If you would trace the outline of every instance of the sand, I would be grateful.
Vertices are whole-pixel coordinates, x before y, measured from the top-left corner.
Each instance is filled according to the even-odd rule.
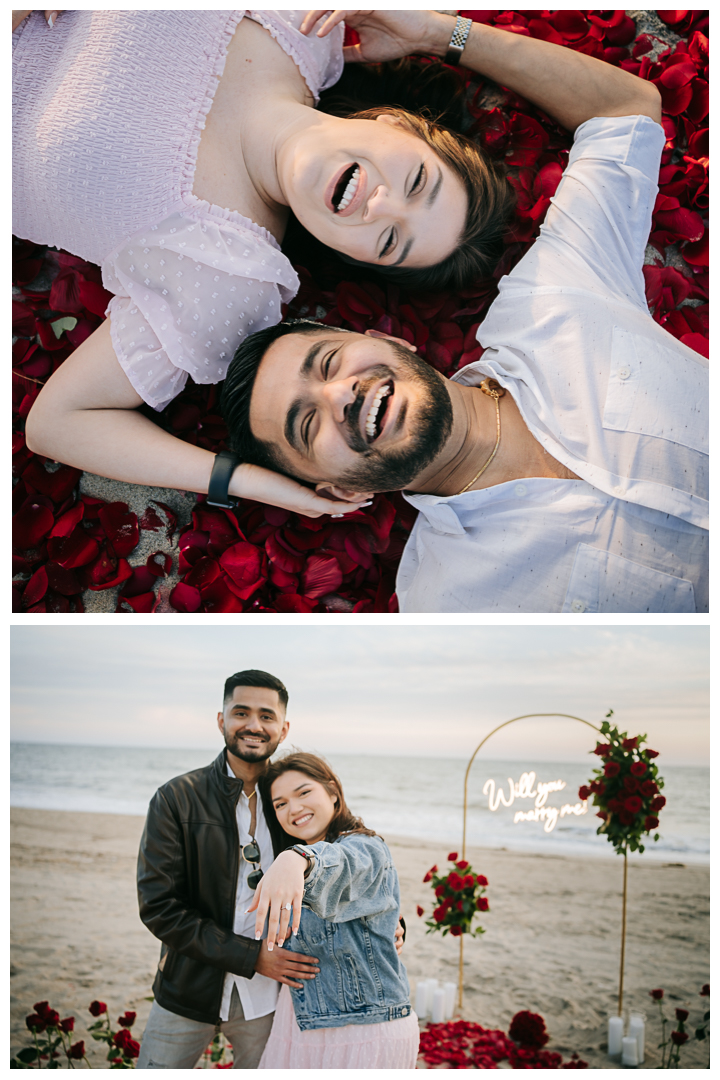
[[[46,999],[65,1016],[76,1016],[75,1038],[87,1039],[88,1005],[96,998],[108,1003],[113,1019],[129,1008],[139,1013],[134,1035],[143,1033],[160,945],[139,921],[134,881],[136,854],[144,820],[135,817],[16,809],[12,810],[12,849],[11,1046],[14,1053],[27,1041],[24,1020],[36,1001]],[[465,1019],[506,1029],[514,1013],[525,1007],[543,1014],[552,1039],[548,1046],[568,1056],[575,1049],[593,1068],[614,1067],[604,1052],[606,1021],[617,992],[622,876],[621,860],[517,854],[501,850],[472,849],[467,853],[474,869],[488,876],[490,911],[484,916],[485,936],[465,942]],[[663,986],[672,1016],[675,1006],[689,1007],[695,1021],[707,999],[697,997],[701,985],[709,980],[709,868],[655,863],[638,858],[630,862],[628,933],[625,998],[627,1005],[648,1014],[646,1067],[656,1067],[659,1030],[647,991]],[[455,979],[459,943],[438,934],[425,934],[424,921],[415,914],[416,904],[431,910],[431,892],[422,879],[430,865],[444,861],[445,848],[408,839],[387,837],[398,867],[409,936],[403,954],[413,990],[417,978]],[[702,1068],[708,1063],[704,1044],[691,1043],[683,1049],[682,1066]],[[94,1067],[103,1067],[102,1049],[91,1058]]]

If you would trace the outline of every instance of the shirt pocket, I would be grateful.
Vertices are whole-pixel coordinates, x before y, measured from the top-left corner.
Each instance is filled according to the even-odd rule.
[[[562,612],[567,613],[629,613],[642,612],[665,613],[696,613],[693,583],[585,544],[578,544]]]
[[[677,348],[662,345],[658,340],[631,333],[618,327],[613,327],[611,364],[603,416],[603,426],[608,429],[628,432],[664,439],[704,453],[708,452],[707,388],[704,384],[704,364],[699,356],[697,363]]]

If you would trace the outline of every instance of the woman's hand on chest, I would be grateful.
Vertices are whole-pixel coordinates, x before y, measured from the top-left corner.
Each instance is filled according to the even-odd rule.
[[[247,912],[256,911],[255,940],[261,939],[266,916],[268,920],[267,949],[271,952],[276,944],[280,948],[290,932],[297,933],[300,923],[302,902],[304,890],[304,875],[308,864],[306,859],[295,851],[290,850],[280,853],[259,883],[253,902]],[[292,923],[289,921],[292,908]]]

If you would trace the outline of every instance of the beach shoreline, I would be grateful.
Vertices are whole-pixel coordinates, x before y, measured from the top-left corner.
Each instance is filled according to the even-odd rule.
[[[138,920],[134,867],[144,819],[132,816],[13,808],[11,812],[12,897],[11,990],[11,1046],[13,1054],[28,1041],[25,1019],[36,1001],[47,999],[62,1015],[77,1017],[73,1040],[85,1038],[94,1068],[105,1064],[101,1044],[92,1044],[87,1035],[92,999],[107,1001],[113,1020],[128,1008],[138,1013],[134,1036],[143,1034],[160,945]],[[465,990],[463,1018],[507,1031],[512,1014],[526,1008],[543,1014],[551,1037],[548,1047],[568,1057],[575,1050],[594,1068],[614,1068],[603,1049],[608,1017],[615,1007],[618,980],[622,878],[622,860],[512,852],[472,847],[466,855],[475,871],[487,875],[490,911],[481,918],[487,934],[465,942]],[[678,1005],[690,1009],[689,1031],[693,1028],[706,1002],[697,993],[709,977],[709,867],[645,861],[641,856],[630,858],[625,1004],[648,1015],[645,1068],[656,1067],[659,1028],[649,990],[663,986],[670,1018]],[[448,853],[436,843],[385,835],[398,868],[408,935],[403,955],[413,991],[417,978],[457,979],[458,943],[452,939],[425,933],[424,921],[434,908],[430,887],[421,880],[432,864],[442,865]],[[704,1068],[707,1062],[706,1046],[691,1042],[682,1050],[681,1067]],[[426,910],[422,919],[416,915],[417,904]]]

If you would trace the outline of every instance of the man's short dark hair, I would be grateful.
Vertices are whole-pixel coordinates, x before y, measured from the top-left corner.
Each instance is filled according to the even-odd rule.
[[[250,402],[255,379],[261,362],[268,348],[279,338],[289,334],[323,331],[333,333],[341,329],[311,320],[302,319],[285,321],[250,335],[238,348],[228,369],[221,396],[221,410],[228,429],[230,447],[244,463],[253,464],[289,475],[287,465],[277,448],[256,438],[251,431],[250,420]]]
[[[279,699],[283,706],[287,709],[288,697],[288,692],[285,686],[277,677],[260,670],[250,669],[232,675],[225,681],[223,702],[224,706],[233,696],[235,688],[239,686],[246,686],[264,688],[277,691]]]

